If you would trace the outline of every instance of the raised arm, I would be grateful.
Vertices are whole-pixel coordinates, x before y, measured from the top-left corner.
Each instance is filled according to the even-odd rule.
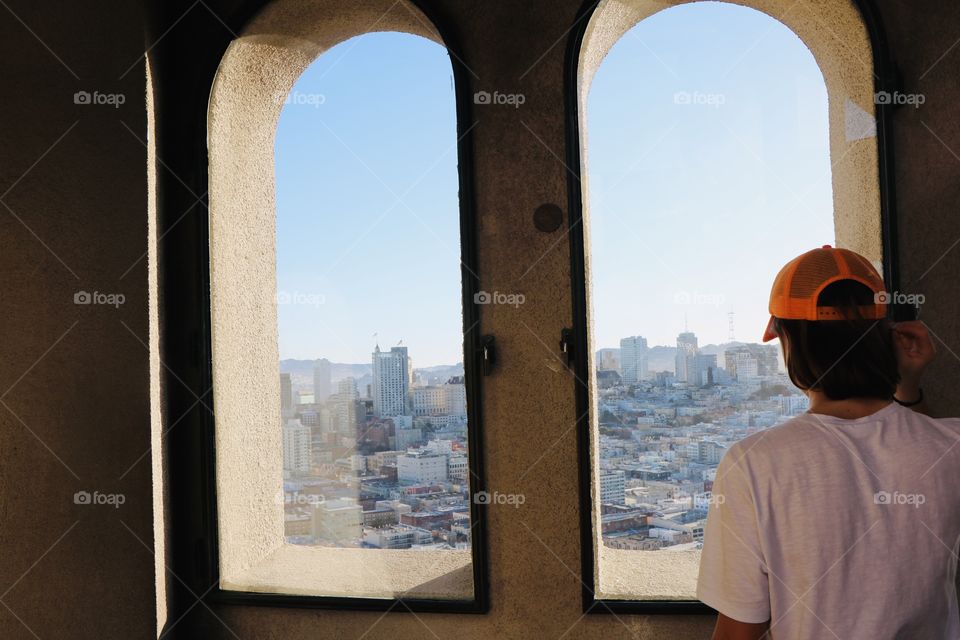
[[[920,380],[924,369],[934,359],[936,352],[935,346],[925,325],[920,321],[909,321],[895,324],[893,330],[893,341],[901,379],[894,397],[902,404],[909,404],[922,398]],[[929,415],[929,410],[926,401],[910,406],[913,410]]]

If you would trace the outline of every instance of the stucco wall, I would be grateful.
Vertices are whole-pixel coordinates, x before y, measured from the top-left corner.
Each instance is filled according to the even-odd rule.
[[[147,168],[143,14],[137,3],[59,4],[54,8],[33,2],[11,2],[0,8],[0,61],[2,125],[0,133],[0,257],[0,456],[0,637],[10,640],[41,638],[148,638],[156,627],[150,439],[147,254]],[[73,304],[79,291],[124,295],[121,306]],[[79,91],[124,95],[123,105],[77,104],[73,96]],[[77,491],[124,496],[121,506],[74,503]]]
[[[141,138],[146,137],[143,64],[116,80],[143,53],[145,23],[148,45],[167,30],[179,13],[168,4],[162,20],[145,17],[136,3],[58,5],[55,12],[25,1],[7,3],[37,36],[6,12],[0,24],[4,122],[0,148],[0,194],[30,170],[3,199],[29,228],[0,206],[4,285],[0,293],[0,394],[26,426],[0,405],[0,544],[5,549],[0,574],[0,636],[7,638],[44,638],[154,638],[154,558],[130,532],[152,543],[150,453],[120,481],[119,477],[150,447],[149,352],[119,321],[145,340],[148,334],[147,270],[143,261],[121,280],[120,275],[148,249],[146,148],[118,122],[121,118]],[[430,3],[458,32],[475,89],[525,93],[523,108],[477,108],[474,135],[481,285],[524,294],[528,302],[519,309],[495,304],[483,308],[482,331],[497,335],[501,366],[485,383],[486,472],[490,489],[527,495],[522,508],[490,509],[492,610],[485,616],[300,610],[258,607],[213,607],[225,626],[199,606],[210,638],[425,637],[492,638],[705,638],[713,621],[708,618],[580,615],[579,561],[574,383],[556,358],[560,328],[571,325],[567,239],[535,231],[530,217],[542,202],[566,203],[562,85],[565,38],[580,3],[574,0],[531,0],[498,3],[470,0]],[[956,117],[960,55],[960,5],[942,0],[920,7],[907,0],[886,0],[881,11],[906,92],[920,91],[928,98],[920,109],[900,108],[894,116],[902,276],[928,296],[922,315],[944,344],[925,387],[936,409],[960,413],[953,391],[960,368],[960,326],[955,279],[960,270],[960,222],[955,211],[960,191],[960,127]],[[204,107],[222,50],[204,55],[202,38],[177,39],[189,16],[165,37],[185,50],[196,47],[195,64],[162,69],[158,91],[195,97]],[[122,91],[128,100],[118,111],[78,107],[71,98],[79,90]],[[72,295],[80,288],[126,294],[122,308],[73,306]],[[122,508],[73,505],[73,493],[82,489],[126,494]],[[202,138],[206,125],[160,116],[159,132],[189,132]],[[239,3],[223,1],[208,5],[228,19]],[[44,157],[46,150],[77,120],[81,121]],[[51,454],[51,450],[80,477],[79,481]],[[191,185],[194,173],[178,172]],[[177,139],[191,149],[196,139]],[[200,624],[192,615],[180,624]]]

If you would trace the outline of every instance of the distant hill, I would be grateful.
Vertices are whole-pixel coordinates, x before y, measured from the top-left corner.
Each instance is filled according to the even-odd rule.
[[[341,363],[331,363],[331,380],[334,385],[340,380],[347,377],[354,377],[357,381],[358,387],[362,396],[366,386],[372,382],[372,365],[368,363],[359,364]],[[312,388],[314,360],[286,359],[280,361],[280,373],[290,373],[294,389]],[[420,368],[414,368],[414,375],[419,374],[429,384],[441,384],[451,377],[464,375],[464,370],[462,362],[452,365],[442,365]]]

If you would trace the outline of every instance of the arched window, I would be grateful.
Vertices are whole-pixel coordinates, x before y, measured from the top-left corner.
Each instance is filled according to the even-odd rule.
[[[699,556],[713,473],[726,448],[741,438],[785,420],[806,408],[806,399],[787,379],[778,346],[760,344],[770,284],[779,268],[796,254],[827,243],[855,249],[882,265],[881,206],[871,49],[862,18],[852,4],[839,13],[829,29],[812,9],[787,3],[664,3],[645,0],[602,1],[584,29],[577,62],[582,217],[571,216],[576,276],[584,277],[576,315],[589,354],[580,365],[579,413],[589,416],[583,426],[584,503],[585,576],[591,576],[587,606],[694,601]]]
[[[226,51],[213,88],[209,116],[210,184],[210,244],[213,392],[215,409],[217,564],[220,591],[268,601],[301,596],[352,600],[355,606],[390,608],[401,598],[413,607],[476,609],[482,600],[478,506],[470,494],[483,489],[475,470],[479,448],[476,440],[475,309],[462,303],[474,294],[472,258],[459,233],[468,211],[459,203],[458,150],[465,133],[457,131],[455,83],[449,55],[427,19],[406,5],[371,2],[359,5],[337,22],[319,13],[299,16],[275,2]],[[370,23],[387,32],[366,34]]]

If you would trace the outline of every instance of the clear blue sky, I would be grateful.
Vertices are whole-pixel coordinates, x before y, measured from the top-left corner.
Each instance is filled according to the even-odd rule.
[[[785,26],[753,10],[717,3],[701,3],[664,10],[638,25],[615,45],[594,79],[588,105],[590,200],[596,347],[617,346],[621,336],[640,334],[652,344],[672,344],[686,317],[703,344],[727,339],[727,311],[735,310],[738,340],[758,340],[766,319],[766,298],[774,273],[785,261],[804,250],[833,241],[826,87],[810,52]],[[460,362],[461,328],[455,113],[450,61],[441,46],[411,35],[367,34],[331,48],[304,72],[282,113],[277,133],[278,289],[300,304],[279,304],[280,358],[326,358],[339,362],[368,362],[375,331],[383,348],[404,340],[417,367]],[[676,104],[677,92],[688,93],[691,100],[723,104]]]

